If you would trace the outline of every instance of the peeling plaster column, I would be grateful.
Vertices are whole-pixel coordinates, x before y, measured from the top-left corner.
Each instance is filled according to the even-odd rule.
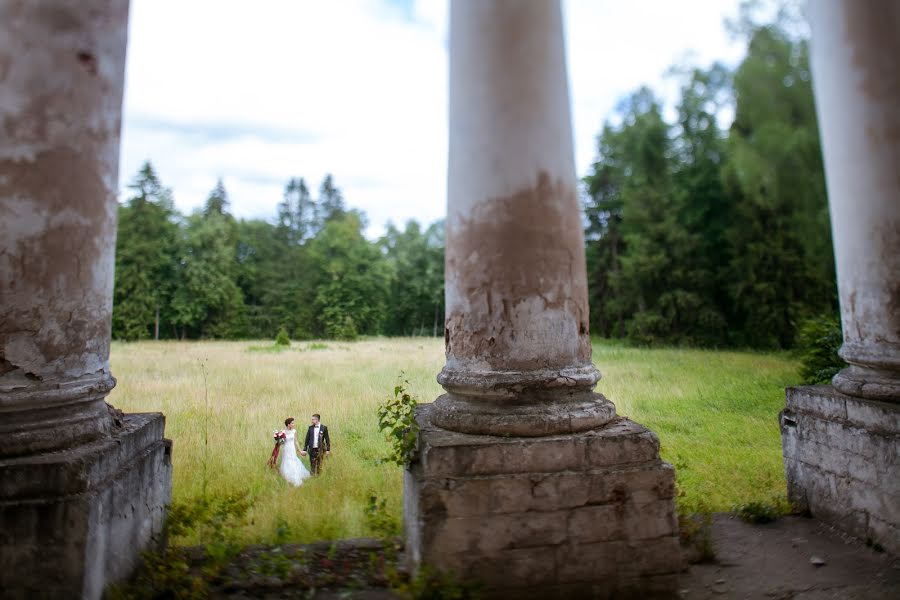
[[[837,0],[808,2],[808,10],[812,31],[812,70],[827,179],[844,339],[840,354],[850,365],[833,378],[833,386],[844,394],[882,401],[900,401],[900,110],[900,5],[894,0]]]
[[[118,162],[129,0],[92,0],[73,2],[38,0],[11,0],[0,3],[0,308],[0,456],[17,456],[67,447],[109,434],[112,421],[104,399],[115,383],[108,367],[116,227]]]
[[[614,405],[592,391],[600,375],[591,363],[585,259],[574,159],[560,3],[549,0],[457,0],[451,3],[448,201],[446,228],[446,365],[437,379],[448,393],[435,401],[434,423],[447,429],[480,434],[535,436],[581,431],[602,426],[614,416]]]

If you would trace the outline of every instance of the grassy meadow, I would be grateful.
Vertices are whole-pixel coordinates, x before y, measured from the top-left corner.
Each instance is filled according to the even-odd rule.
[[[163,411],[167,418],[166,435],[174,441],[173,501],[188,502],[204,493],[248,491],[254,500],[246,527],[236,533],[243,543],[265,543],[278,539],[302,542],[368,535],[364,509],[371,494],[387,501],[387,510],[399,520],[402,490],[400,468],[379,462],[388,448],[377,427],[376,408],[392,391],[402,371],[413,394],[422,402],[429,402],[442,392],[434,377],[443,365],[443,339],[422,338],[377,338],[354,342],[297,342],[279,352],[268,342],[145,342],[112,344],[111,364],[118,383],[108,401],[126,412]],[[788,355],[675,349],[640,349],[603,341],[594,344],[594,361],[604,376],[596,388],[615,403],[619,413],[652,428],[660,437],[664,458],[676,466],[684,506],[728,511],[733,504],[751,501],[769,502],[785,492],[777,415],[784,402],[784,387],[797,382],[797,364]],[[324,475],[294,489],[265,465],[272,448],[272,431],[283,428],[284,417],[295,416],[301,436],[312,412],[319,412],[329,427],[334,450]],[[194,538],[175,541],[194,543]]]

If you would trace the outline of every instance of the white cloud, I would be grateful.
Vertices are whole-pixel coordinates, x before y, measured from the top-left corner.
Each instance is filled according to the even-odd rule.
[[[236,216],[272,218],[288,177],[304,176],[313,189],[331,171],[350,205],[364,210],[370,217],[369,235],[378,235],[388,219],[400,224],[411,217],[428,223],[444,215],[446,158],[446,1],[415,0],[409,15],[382,0],[343,0],[339,2],[206,0],[136,0],[132,2],[121,170],[122,185],[130,180],[144,159],[152,160],[165,183],[174,189],[177,206],[186,211],[201,205],[218,177],[223,176]],[[729,44],[721,24],[724,13],[735,11],[736,1],[694,0],[683,2],[570,0],[565,7],[578,174],[584,174],[594,155],[594,137],[619,97],[645,82],[660,90],[664,70],[692,49],[700,65],[717,58],[734,62],[741,48]]]

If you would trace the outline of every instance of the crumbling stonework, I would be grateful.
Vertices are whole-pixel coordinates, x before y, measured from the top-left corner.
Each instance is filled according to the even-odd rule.
[[[171,443],[163,439],[165,418],[158,414],[132,414],[124,417],[123,427],[113,435],[63,451],[13,459],[0,459],[0,585],[4,598],[100,598],[108,582],[121,581],[130,576],[137,565],[142,550],[160,547],[164,540],[163,533],[165,510],[171,499]]]
[[[419,408],[420,456],[404,477],[406,552],[413,565],[423,563],[453,572],[466,580],[484,583],[493,597],[601,598],[629,593],[644,597],[671,590],[683,565],[674,506],[674,469],[659,459],[658,439],[651,431],[626,419],[617,419],[606,426],[579,434],[521,438],[462,434],[435,427],[429,419],[434,407],[427,405]]]
[[[842,394],[829,385],[787,388],[787,404],[780,417],[785,469],[788,485],[788,498],[797,507],[862,539],[877,543],[895,554],[900,555],[900,420],[900,408],[897,404],[867,401]]]

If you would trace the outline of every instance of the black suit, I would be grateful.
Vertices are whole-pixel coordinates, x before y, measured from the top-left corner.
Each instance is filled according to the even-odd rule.
[[[321,471],[322,456],[319,452],[326,452],[330,451],[330,439],[327,426],[320,424],[318,447],[314,447],[314,426],[309,426],[304,442],[303,451],[308,452],[310,457],[311,470],[313,474],[319,474]]]

